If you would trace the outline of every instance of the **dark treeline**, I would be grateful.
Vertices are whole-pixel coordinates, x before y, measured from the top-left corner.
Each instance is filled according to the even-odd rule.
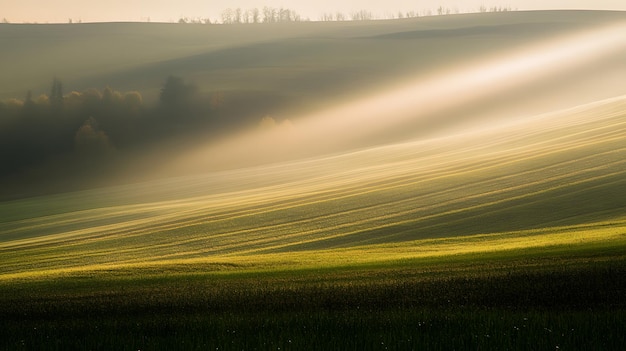
[[[240,8],[233,9],[229,8],[223,11],[221,15],[221,20],[223,24],[252,23],[268,23],[291,22],[297,22],[305,20],[294,10],[286,8],[275,8],[267,6],[260,10],[256,8],[244,10]]]
[[[282,7],[278,8],[265,6],[261,9],[257,8],[244,9],[240,8],[228,8],[222,11],[219,19],[213,20],[206,18],[194,18],[184,17],[179,19],[178,23],[207,24],[248,24],[271,23],[282,23],[312,21],[309,17],[304,17],[292,9]],[[369,10],[361,10],[348,13],[340,12],[323,12],[317,20],[322,21],[365,21],[377,19],[391,19],[414,18],[421,16],[446,15],[463,13],[460,9],[440,6],[434,10],[429,9],[421,11],[412,10],[406,11],[399,11],[396,13],[387,13],[382,16],[377,16]],[[514,10],[509,6],[498,6],[488,7],[483,5],[477,10],[464,12],[508,12]]]
[[[181,17],[177,22],[183,24],[248,24],[271,23],[300,22],[307,22],[312,20],[308,17],[304,17],[292,9],[282,7],[278,8],[266,6],[262,8],[251,8],[247,9],[237,8],[228,8],[222,11],[218,19],[213,19],[206,17]],[[478,9],[470,10],[462,10],[457,7],[453,8],[440,6],[434,10],[430,9],[425,9],[421,11],[414,10],[391,12],[378,16],[368,10],[361,10],[348,13],[340,12],[325,12],[321,14],[317,20],[322,21],[362,21],[378,19],[391,19],[414,18],[422,16],[445,15],[478,12],[507,12],[516,10],[509,6],[489,6],[481,5]],[[67,23],[82,23],[81,19],[76,20],[69,18]],[[6,16],[1,23],[10,23]],[[146,20],[150,22],[149,16]]]
[[[245,122],[244,118],[221,119],[224,103],[223,94],[214,93],[209,96],[200,96],[197,87],[178,77],[168,77],[161,89],[158,103],[152,106],[145,105],[141,93],[135,91],[122,93],[107,87],[102,90],[94,89],[78,92],[65,93],[63,83],[57,79],[53,80],[50,93],[34,98],[29,91],[24,99],[12,99],[0,102],[0,176],[17,173],[58,155],[70,157],[72,161],[95,162],[113,158],[125,150],[131,150],[175,137],[221,132],[228,128],[234,128]]]

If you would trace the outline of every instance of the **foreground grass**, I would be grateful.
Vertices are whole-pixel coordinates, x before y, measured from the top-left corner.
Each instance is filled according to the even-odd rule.
[[[312,349],[556,349],[619,349],[626,341],[622,332],[626,326],[626,256],[624,98],[597,106],[529,121],[526,126],[465,135],[466,141],[435,140],[382,147],[341,155],[240,171],[4,202],[0,204],[3,216],[0,226],[0,349]]]
[[[359,349],[363,350],[406,349],[427,349],[438,350],[461,349],[531,349],[540,350],[569,349],[620,349],[625,339],[620,332],[624,327],[624,313],[602,311],[594,313],[568,312],[553,313],[530,311],[475,310],[476,309],[434,309],[332,312],[328,311],[261,314],[189,314],[177,317],[161,316],[119,320],[89,318],[43,323],[32,323],[32,330],[19,335],[21,339],[6,346],[12,349],[177,349],[248,350],[283,349]]]
[[[35,278],[0,282],[0,311],[3,316],[0,328],[0,348],[17,349],[363,349],[553,349],[618,349],[626,340],[622,332],[626,326],[626,257],[623,245],[581,245],[577,247],[540,248],[316,268],[199,272],[198,267],[161,274],[136,271],[85,273],[50,279]]]

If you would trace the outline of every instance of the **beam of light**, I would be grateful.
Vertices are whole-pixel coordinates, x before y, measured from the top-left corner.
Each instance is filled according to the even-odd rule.
[[[313,113],[298,119],[291,128],[273,128],[268,130],[249,132],[206,147],[185,157],[187,162],[196,163],[215,162],[236,166],[238,161],[274,161],[290,155],[294,157],[338,150],[353,142],[418,118],[427,119],[430,114],[443,111],[495,95],[504,91],[538,82],[543,79],[555,77],[595,63],[616,53],[623,53],[626,48],[626,23],[621,22],[609,26],[547,41],[475,63],[425,76],[421,75],[395,87],[322,111]]]

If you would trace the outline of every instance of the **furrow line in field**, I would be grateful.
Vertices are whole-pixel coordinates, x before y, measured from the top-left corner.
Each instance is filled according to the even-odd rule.
[[[414,224],[421,221],[450,215],[492,206],[505,203],[514,200],[518,200],[545,193],[558,189],[562,189],[572,185],[576,185],[583,184],[590,181],[602,179],[617,175],[622,175],[624,172],[614,172],[614,173],[598,176],[592,179],[587,179],[565,185],[558,185],[551,188],[545,189],[523,194],[508,198],[466,207],[459,208],[422,217],[398,221],[391,223],[386,223],[381,225],[369,226],[365,229],[368,231],[378,230],[392,226]],[[321,238],[317,238],[306,240],[302,240],[297,243],[292,243],[280,244],[272,247],[241,251],[237,254],[244,254],[258,252],[266,252],[271,250],[284,249],[290,246],[297,245],[301,245],[305,243],[313,243],[313,242],[360,234],[364,230],[352,230],[350,231],[344,231],[337,234],[328,235]]]
[[[382,189],[377,189],[381,191],[384,190],[388,190],[391,188],[387,187]],[[284,210],[287,208],[278,208],[280,209],[276,209],[279,210]],[[464,187],[468,185],[466,184],[464,185],[462,186]],[[350,196],[354,196],[353,193],[352,195],[348,195]],[[407,201],[411,200],[409,199],[407,200],[405,201]],[[170,228],[165,228],[168,229],[172,229]],[[620,150],[616,150],[614,151],[618,151]],[[571,161],[569,162],[573,162],[575,161]],[[336,195],[334,198],[336,199]],[[580,161],[579,159],[578,161]],[[162,227],[161,229],[163,229]],[[406,186],[406,183],[405,184]]]
[[[390,183],[393,185],[389,185],[385,187],[379,187],[372,189],[374,190],[358,193],[358,194],[346,192],[346,194],[342,196],[347,197],[351,197],[355,196],[364,195],[370,193],[371,191],[376,192],[385,190],[389,190],[398,187],[404,187],[410,185],[414,185],[418,182],[408,183],[404,180],[400,180],[400,184],[393,184],[393,182]],[[329,198],[332,197],[333,199],[337,199],[337,195],[338,195],[336,191],[329,190],[327,193]],[[267,211],[281,210],[285,210],[291,208],[289,207],[277,207],[275,208],[271,208]],[[186,218],[179,213],[173,213],[172,215],[171,213],[171,218]],[[355,185],[353,189],[360,188],[367,188],[367,186],[365,186],[358,184],[359,185]],[[253,209],[248,212],[249,213],[253,213],[258,214],[259,212]],[[483,169],[473,169],[469,171],[471,171],[475,172],[481,170],[485,171],[484,167]],[[141,227],[141,226],[144,222],[142,221],[141,221],[137,223],[137,227]],[[199,223],[205,223],[207,219],[203,219],[198,222]],[[148,218],[150,219],[149,220],[145,222],[154,221],[156,219],[154,218]],[[198,224],[192,222],[189,224],[191,225]],[[517,162],[520,160],[519,159],[515,161],[509,161],[512,162]],[[325,201],[327,200],[322,198],[320,201]],[[535,155],[531,158],[539,157]],[[300,206],[297,202],[295,206]],[[587,146],[590,144],[585,144],[583,145]],[[559,151],[563,151],[562,147]],[[603,140],[604,143],[608,140]],[[500,167],[503,164],[499,163]],[[68,233],[63,234],[68,236]],[[621,140],[621,139],[622,138],[618,137],[617,138]],[[295,196],[291,197],[295,199]],[[232,217],[228,218],[232,220]],[[438,173],[441,175],[441,172]],[[203,211],[201,210],[197,210],[198,211]],[[109,227],[104,227],[107,228],[111,228]],[[192,211],[196,211],[196,210],[192,210]],[[318,195],[319,197],[319,194],[315,194]],[[301,192],[300,195],[302,194]],[[261,196],[263,195],[258,195]],[[310,203],[312,202],[307,202]],[[182,204],[181,207],[183,206]]]

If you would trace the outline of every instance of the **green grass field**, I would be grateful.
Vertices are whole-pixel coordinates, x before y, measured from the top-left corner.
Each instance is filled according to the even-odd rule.
[[[114,266],[158,265],[172,263],[228,262],[235,264],[250,257],[273,255],[316,255],[327,250],[348,250],[345,255],[348,262],[359,256],[359,248],[378,249],[384,257],[386,249],[402,257],[420,256],[430,252],[482,251],[500,245],[510,248],[591,241],[621,237],[625,226],[626,188],[624,98],[532,119],[517,124],[466,132],[458,135],[367,149],[349,153],[259,167],[64,194],[7,201],[0,205],[5,218],[0,227],[0,248],[3,258],[2,276],[83,270]],[[376,260],[375,255],[364,255],[367,259]]]
[[[500,349],[504,350],[619,349],[626,343],[626,123],[626,95],[549,113],[467,121],[466,125],[374,146],[241,168],[198,173],[84,190],[0,201],[0,349],[100,350],[177,349],[310,349],[401,350]],[[329,99],[324,88],[342,80],[330,72],[349,66],[347,82],[378,64],[387,52],[397,52],[396,60],[377,75],[391,79],[412,67],[446,66],[459,59],[454,50],[478,58],[485,46],[508,47],[535,40],[544,33],[526,30],[543,22],[553,33],[584,28],[624,16],[620,13],[573,12],[561,22],[554,12],[474,15],[365,23],[306,23],[293,32],[269,25],[252,34],[245,27],[148,24],[110,24],[58,26],[0,25],[0,38],[16,46],[0,60],[1,70],[25,72],[14,59],[44,50],[69,60],[70,71],[87,86],[109,76],[123,88],[130,82],[159,89],[154,72],[195,73],[209,91],[231,83],[228,89],[268,90],[312,99]],[[99,50],[98,32],[112,45],[133,47],[107,59]],[[449,61],[426,54],[413,61],[420,47],[405,43],[438,45]],[[13,39],[46,28],[47,45]],[[23,84],[29,84],[54,67],[42,64]],[[472,49],[459,44],[469,27]],[[7,76],[12,83],[0,87],[0,98],[19,77]],[[242,77],[253,77],[261,86],[248,85]],[[67,53],[79,47],[86,49],[75,57]],[[456,114],[449,124],[464,122]],[[624,68],[609,59],[618,73]],[[114,39],[130,31],[137,35]],[[503,37],[492,38],[496,27]],[[163,163],[165,169],[182,163]],[[209,152],[199,147],[193,155]],[[116,29],[104,35],[101,28]],[[373,44],[378,49],[366,56]],[[348,62],[352,54],[359,62]]]
[[[385,348],[541,348],[617,347],[626,340],[619,331],[625,326],[623,297],[626,290],[626,235],[625,98],[620,98],[588,106],[452,136],[366,149],[354,152],[253,168],[2,202],[0,307],[5,315],[3,341],[7,348],[228,348],[339,348],[378,349]]]
[[[0,283],[2,318],[2,346],[11,349],[270,349],[477,349],[484,348],[527,349],[555,349],[620,348],[624,340],[624,303],[626,263],[624,256],[626,240],[593,244],[566,245],[475,254],[462,254],[371,263],[354,263],[302,268],[300,264],[281,259],[283,265],[264,269],[223,265],[173,265],[166,267],[85,272],[43,279],[32,277]]]

